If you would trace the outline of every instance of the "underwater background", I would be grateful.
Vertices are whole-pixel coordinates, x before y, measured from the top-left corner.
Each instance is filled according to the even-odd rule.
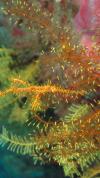
[[[99,90],[100,82],[100,1],[94,0],[25,0],[0,0],[0,146],[0,178],[100,178],[100,94]]]

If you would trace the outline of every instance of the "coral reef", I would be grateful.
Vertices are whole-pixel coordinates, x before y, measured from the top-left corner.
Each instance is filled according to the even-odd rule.
[[[0,47],[0,59],[1,63],[0,70],[0,122],[2,126],[0,136],[0,145],[18,154],[31,156],[34,164],[57,164],[62,167],[66,176],[73,177],[86,177],[91,178],[99,174],[98,168],[100,164],[100,111],[99,107],[100,103],[99,99],[100,73],[100,47],[96,44],[89,49],[83,46],[77,33],[74,26],[74,20],[76,9],[75,4],[78,2],[71,3],[71,1],[51,1],[51,2],[43,0],[44,1],[18,0],[3,0],[1,9],[2,13],[8,21],[7,27],[12,36],[12,43],[9,43],[9,47]],[[14,128],[11,133],[10,128]]]

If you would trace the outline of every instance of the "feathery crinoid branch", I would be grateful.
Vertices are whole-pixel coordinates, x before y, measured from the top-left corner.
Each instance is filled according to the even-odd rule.
[[[74,43],[73,35],[70,34],[69,26],[64,29],[59,28],[59,26],[54,25],[52,18],[47,13],[43,13],[40,7],[36,7],[38,2],[29,0],[25,1],[25,0],[12,1],[4,0],[5,8],[2,9],[4,13],[12,17],[17,17],[23,21],[28,25],[29,29],[35,24],[39,29],[39,30],[42,35],[43,30],[48,33],[50,45],[50,51],[42,50],[39,57],[39,63],[41,67],[40,72],[40,76],[37,77],[39,82],[34,84],[30,78],[26,77],[26,81],[16,78],[11,79],[11,86],[6,88],[5,90],[0,91],[0,99],[7,96],[13,96],[19,99],[24,98],[26,106],[31,110],[32,118],[27,118],[29,127],[32,126],[32,130],[31,134],[24,138],[8,131],[4,127],[0,136],[0,144],[10,150],[22,154],[27,154],[33,157],[37,163],[39,159],[42,163],[55,162],[64,167],[65,174],[73,177],[74,174],[80,175],[79,166],[83,172],[87,166],[100,158],[100,121],[99,98],[98,88],[100,87],[99,80],[100,75],[99,70],[100,50],[95,47],[92,50],[90,54],[87,54],[85,49],[80,44]],[[48,112],[51,108],[54,112],[51,116]],[[43,32],[43,38],[45,35]],[[34,68],[32,64],[32,70]],[[23,112],[23,106],[21,111]]]
[[[6,145],[8,150],[10,150],[14,152],[16,151],[17,153],[24,154],[30,154],[30,155],[32,154],[34,150],[31,148],[34,148],[34,143],[32,143],[29,139],[28,137],[28,142],[26,138],[23,138],[23,139],[19,137],[12,135],[13,134],[9,135],[9,134],[5,128],[3,128],[2,131],[2,135],[0,135],[0,144],[1,146],[5,146]]]
[[[100,111],[97,110],[96,112],[91,112],[91,114],[86,115],[83,121],[83,118],[79,120],[75,121],[65,122],[54,125],[53,124],[51,129],[46,133],[46,136],[42,131],[41,135],[35,135],[37,136],[31,135],[31,139],[27,138],[21,138],[17,136],[10,134],[4,128],[0,137],[0,141],[2,146],[7,145],[7,148],[13,151],[17,151],[17,153],[26,154],[28,154],[34,158],[36,158],[35,163],[38,159],[39,160],[43,163],[49,161],[55,161],[64,166],[64,167],[66,174],[72,176],[74,173],[79,174],[78,169],[78,165],[80,165],[82,170],[83,170],[94,161],[98,158],[99,160],[100,156],[100,131],[99,127],[100,123]],[[66,169],[68,165],[69,169]]]
[[[48,122],[44,120],[36,114],[35,120],[38,124],[36,126],[37,130],[35,134],[31,134],[31,138],[22,138],[9,133],[4,129],[0,137],[1,145],[3,146],[7,145],[7,148],[12,151],[16,151],[21,154],[28,154],[34,158],[36,163],[39,159],[42,163],[52,161],[56,162],[63,166],[66,174],[72,176],[74,173],[79,174],[78,169],[78,165],[80,165],[82,170],[84,170],[86,166],[96,160],[100,155],[100,111],[94,107],[94,111],[88,104],[80,104],[82,105],[73,104],[69,109],[67,115],[58,122],[48,121]],[[86,91],[80,91],[69,89],[63,89],[60,87],[51,85],[37,86],[33,86],[26,82],[16,78],[12,80],[12,87],[11,87],[5,91],[0,93],[2,97],[9,94],[20,95],[26,94],[30,99],[32,109],[37,112],[42,105],[39,104],[44,100],[46,94],[49,95],[56,95],[61,97],[63,96],[69,98],[72,96],[76,96],[75,101],[81,97],[87,94]],[[39,126],[42,123],[44,126],[44,128]],[[67,166],[69,167],[69,172],[66,167]]]
[[[8,15],[13,18],[16,17],[18,17],[22,19],[26,22],[27,25],[29,30],[31,30],[33,28],[33,24],[37,24],[41,29],[45,29],[47,30],[49,34],[52,39],[53,40],[57,40],[58,38],[56,33],[57,31],[55,33],[54,27],[49,17],[50,17],[48,13],[48,15],[44,13],[41,10],[39,2],[37,1],[32,2],[31,0],[26,1],[22,0],[12,1],[13,0],[7,1],[9,0],[4,0],[3,2],[5,6],[2,10],[4,13],[4,14]]]

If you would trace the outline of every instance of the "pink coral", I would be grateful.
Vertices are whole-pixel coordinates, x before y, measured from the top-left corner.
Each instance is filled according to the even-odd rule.
[[[76,16],[74,20],[75,22],[75,24],[77,31],[82,33],[82,38],[81,40],[82,44],[90,50],[91,48],[95,43],[98,44],[100,43],[100,0],[82,0],[80,1],[76,0],[78,1],[75,0],[76,4],[77,3],[79,2],[80,6],[79,11]],[[93,40],[94,39],[96,40]]]

